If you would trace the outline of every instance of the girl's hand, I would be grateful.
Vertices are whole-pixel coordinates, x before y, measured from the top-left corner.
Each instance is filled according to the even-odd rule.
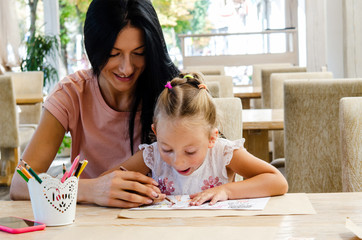
[[[229,199],[227,191],[225,187],[223,186],[219,186],[217,187],[211,188],[195,194],[190,195],[191,200],[190,205],[193,206],[198,206],[206,202],[206,201],[210,201],[210,205],[212,205],[219,201],[229,200],[227,199]]]
[[[81,179],[79,182],[78,202],[87,202],[94,203],[101,206],[105,206],[127,208],[137,207],[141,205],[153,203],[155,201],[160,201],[164,199],[165,195],[161,193],[157,186],[158,184],[152,179],[140,173],[131,171],[123,171],[117,170],[93,179]]]

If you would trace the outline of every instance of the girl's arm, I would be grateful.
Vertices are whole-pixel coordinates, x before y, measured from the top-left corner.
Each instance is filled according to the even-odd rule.
[[[158,185],[154,180],[140,173],[134,172],[124,172],[118,171],[103,176],[91,179],[80,179],[78,189],[78,202],[89,202],[104,206],[123,207],[136,207],[148,203],[152,203],[158,194],[152,186]],[[35,172],[39,173],[46,172],[51,164],[57,152],[66,131],[61,124],[50,112],[45,109],[42,114],[40,122],[34,134],[23,155],[23,159],[32,167]],[[30,199],[26,182],[15,171],[10,188],[10,197],[15,200]]]
[[[195,194],[189,196],[193,199],[190,205],[200,205],[206,201],[211,200],[210,204],[213,204],[221,200],[262,197],[278,195],[281,195],[286,193],[288,189],[288,185],[286,180],[279,170],[268,163],[258,158],[247,152],[244,148],[234,150],[230,164],[226,167],[243,176],[244,180],[242,181],[229,183]]]

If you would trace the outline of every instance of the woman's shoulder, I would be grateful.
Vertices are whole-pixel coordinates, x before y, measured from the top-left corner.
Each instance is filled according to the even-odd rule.
[[[60,85],[69,87],[73,87],[78,86],[78,87],[83,86],[88,83],[90,83],[95,80],[96,80],[96,78],[93,74],[91,69],[87,70],[80,70],[67,76],[59,82]]]
[[[86,91],[86,89],[88,89],[93,85],[95,85],[92,83],[96,83],[96,78],[93,74],[91,70],[80,70],[65,77],[59,82],[57,84],[48,97],[52,97],[54,95],[63,95],[64,97],[68,96],[69,97],[73,97],[81,95],[85,92],[93,92],[91,91]]]

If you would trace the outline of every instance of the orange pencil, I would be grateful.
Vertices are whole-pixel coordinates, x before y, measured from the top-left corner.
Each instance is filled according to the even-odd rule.
[[[27,170],[27,169],[22,166],[18,166],[19,170],[29,179],[33,177]]]

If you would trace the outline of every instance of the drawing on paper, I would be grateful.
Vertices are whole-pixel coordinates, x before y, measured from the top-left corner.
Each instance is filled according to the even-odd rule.
[[[248,210],[263,210],[265,207],[270,197],[261,198],[245,199],[232,200],[222,201],[218,202],[210,206],[208,202],[203,204],[199,206],[189,206],[190,200],[189,195],[170,195],[169,198],[171,200],[176,204],[172,205],[169,201],[165,200],[161,202],[150,205],[147,205],[136,208],[132,208],[129,210],[164,210],[187,209],[221,209],[225,210],[227,209]]]

